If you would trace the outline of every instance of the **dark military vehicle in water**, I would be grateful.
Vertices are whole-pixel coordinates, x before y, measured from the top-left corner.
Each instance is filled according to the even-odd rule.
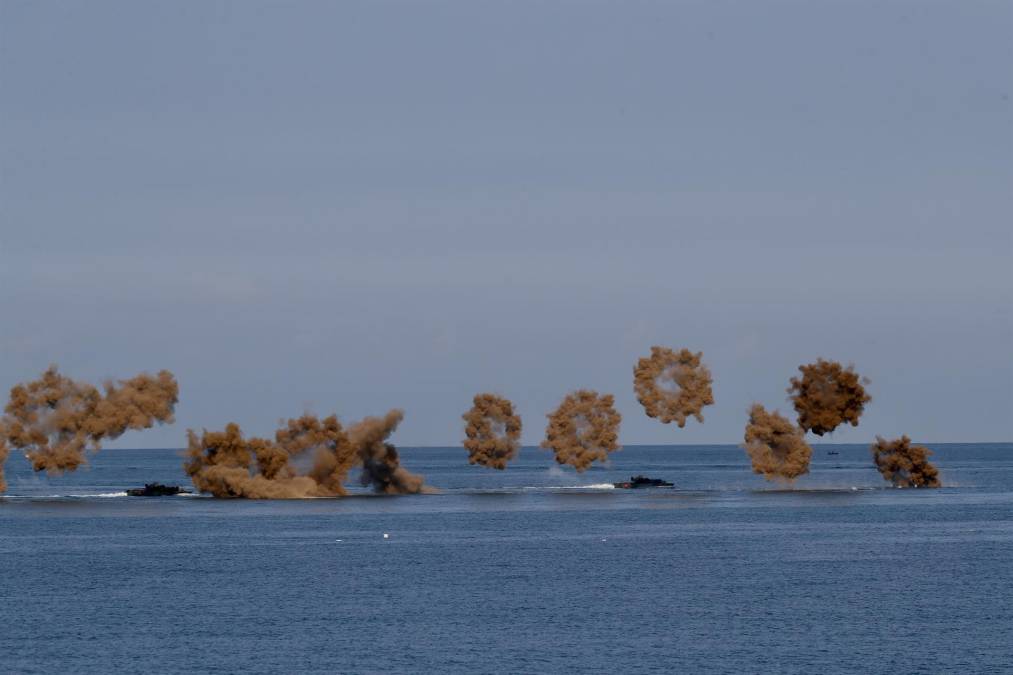
[[[191,492],[178,486],[168,486],[156,482],[156,483],[145,484],[143,488],[128,489],[126,493],[130,496],[171,496],[181,494],[191,494]]]
[[[630,477],[629,481],[618,482],[613,484],[615,488],[628,489],[653,488],[665,488],[674,487],[674,484],[660,479],[653,479],[640,475]]]

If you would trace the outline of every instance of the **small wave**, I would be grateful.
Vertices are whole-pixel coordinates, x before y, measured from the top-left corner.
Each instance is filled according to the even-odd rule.
[[[47,500],[60,499],[76,499],[127,497],[127,492],[122,492],[75,494],[53,494],[31,495],[11,495],[5,494],[0,496],[5,499]]]
[[[487,488],[471,487],[442,488],[438,494],[445,495],[474,495],[478,496],[489,495],[511,495],[534,494],[545,494],[555,492],[576,492],[580,491],[589,492],[612,490],[614,486],[608,482],[600,484],[572,485],[565,486],[555,485],[521,486],[486,487]],[[382,496],[371,493],[367,495],[353,495],[356,496]]]
[[[810,487],[794,487],[758,488],[747,491],[756,494],[830,494],[877,491],[884,488],[849,486],[851,487],[839,486],[812,486]]]

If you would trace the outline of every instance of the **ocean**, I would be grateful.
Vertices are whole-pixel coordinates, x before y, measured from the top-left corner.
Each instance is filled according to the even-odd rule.
[[[0,497],[0,669],[5,673],[84,673],[117,671],[339,673],[554,673],[558,672],[873,673],[1013,672],[1013,444],[930,444],[944,484],[942,489],[895,489],[879,478],[866,445],[815,446],[812,472],[786,489],[751,473],[745,453],[735,446],[636,446],[615,453],[609,464],[580,474],[555,466],[546,451],[528,447],[506,472],[469,466],[463,448],[402,448],[402,463],[439,490],[439,494],[389,497],[359,491],[347,498],[288,501],[220,500],[202,496],[128,498],[123,490],[153,481],[188,485],[178,450],[104,450],[92,456],[89,468],[57,477],[36,476],[20,455],[7,462],[8,492]],[[674,490],[613,490],[610,484],[636,473],[674,481]]]

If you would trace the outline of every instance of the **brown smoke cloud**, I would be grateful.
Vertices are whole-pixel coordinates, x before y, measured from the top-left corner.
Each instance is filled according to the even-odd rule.
[[[692,416],[702,423],[704,419],[701,409],[714,403],[711,374],[708,368],[701,363],[702,352],[694,353],[684,348],[677,352],[667,347],[652,346],[650,357],[640,358],[634,370],[634,389],[648,416],[667,424],[675,421],[680,428],[684,427],[688,417]]]
[[[768,412],[761,404],[755,404],[751,407],[749,421],[745,430],[744,447],[751,459],[754,473],[761,474],[768,480],[783,480],[791,482],[808,472],[812,452],[811,448],[805,441],[803,431],[777,412]]]
[[[423,479],[400,466],[396,448],[385,441],[404,417],[401,410],[393,410],[381,418],[366,418],[346,431],[334,415],[321,420],[308,414],[296,419],[290,419],[276,432],[274,441],[256,437],[244,438],[238,425],[230,423],[223,432],[204,432],[199,436],[189,429],[187,457],[184,468],[198,490],[220,497],[236,497],[274,499],[341,496],[347,494],[344,483],[351,469],[361,465],[363,485],[372,485],[376,491],[391,494],[417,493],[425,490]],[[309,462],[309,470],[302,471],[298,467]]]
[[[154,376],[144,373],[127,380],[105,382],[102,391],[89,384],[75,381],[60,374],[55,366],[50,366],[39,379],[13,387],[0,424],[0,433],[5,441],[0,449],[0,486],[5,487],[2,472],[2,461],[8,453],[6,444],[25,453],[35,471],[46,471],[54,474],[73,470],[87,462],[85,452],[89,446],[96,452],[104,440],[117,438],[126,431],[150,428],[156,423],[171,423],[174,419],[174,408],[178,400],[178,385],[172,374],[164,370]]]
[[[557,409],[547,416],[549,421],[541,447],[554,451],[557,463],[572,466],[579,472],[583,472],[595,461],[606,461],[609,453],[619,449],[618,432],[622,416],[615,410],[613,395],[601,395],[591,390],[578,390],[566,396]]]
[[[869,383],[868,378],[861,378],[850,365],[846,368],[837,362],[818,359],[816,363],[798,366],[802,377],[793,377],[787,390],[798,414],[798,424],[805,430],[821,436],[845,422],[857,427],[865,406],[871,399],[863,385]]]
[[[392,410],[382,418],[367,417],[352,427],[349,431],[350,440],[362,462],[363,468],[361,479],[363,486],[372,485],[375,491],[390,494],[402,494],[419,493],[425,491],[424,481],[422,477],[411,473],[400,466],[398,454],[394,445],[385,442],[387,437],[395,430],[403,418],[403,410]]]
[[[255,437],[245,439],[238,425],[230,422],[223,432],[204,432],[199,436],[192,430],[188,430],[188,459],[183,466],[198,490],[219,497],[277,498],[292,498],[325,495],[317,493],[317,483],[307,476],[297,476],[288,465],[288,455],[269,440]],[[284,462],[276,461],[279,454],[284,456]]]
[[[911,444],[910,438],[905,435],[898,439],[889,441],[878,436],[876,442],[871,448],[876,466],[886,480],[899,487],[941,487],[939,472],[928,460],[932,453],[925,447]]]
[[[466,424],[464,446],[469,454],[469,464],[476,464],[501,470],[506,468],[507,463],[515,457],[519,450],[522,427],[521,418],[514,412],[513,405],[509,400],[491,393],[482,393],[474,396],[473,407],[462,416]]]

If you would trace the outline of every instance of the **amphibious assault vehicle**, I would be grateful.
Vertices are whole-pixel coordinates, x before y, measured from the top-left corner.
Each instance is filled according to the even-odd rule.
[[[128,489],[126,493],[130,496],[171,496],[181,494],[190,494],[191,492],[178,486],[170,486],[161,484],[156,482],[156,483],[145,484],[143,488]]]
[[[653,488],[660,488],[674,487],[673,483],[665,481],[661,479],[653,479],[640,475],[630,477],[629,481],[618,482],[613,484],[615,488],[628,489]]]

